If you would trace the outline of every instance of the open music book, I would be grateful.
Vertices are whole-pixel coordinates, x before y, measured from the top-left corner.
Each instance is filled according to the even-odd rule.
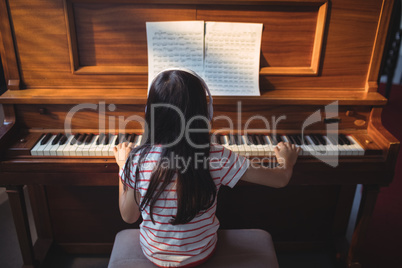
[[[259,73],[262,24],[244,23],[210,22],[198,21],[175,21],[171,22],[147,22],[148,66],[149,86],[156,74],[167,68],[189,68],[203,77],[213,95],[252,96],[259,96]]]

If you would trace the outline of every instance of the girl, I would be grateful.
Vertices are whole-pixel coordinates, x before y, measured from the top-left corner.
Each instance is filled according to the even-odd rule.
[[[210,143],[209,121],[212,117],[212,99],[205,83],[199,76],[190,70],[177,69],[164,71],[157,75],[150,87],[145,116],[146,125],[143,136],[145,140],[142,145],[132,149],[132,144],[122,143],[114,149],[116,160],[120,168],[119,197],[119,207],[123,220],[130,224],[136,222],[141,214],[143,221],[140,226],[140,239],[142,250],[146,257],[155,264],[161,267],[193,267],[204,262],[213,254],[217,241],[218,220],[215,216],[216,206],[216,196],[221,185],[232,187],[240,180],[278,188],[286,186],[290,179],[299,151],[294,145],[280,143],[275,150],[276,157],[281,164],[278,168],[253,167],[247,159],[234,153],[220,145]],[[183,125],[193,130],[183,132]],[[207,105],[206,91],[210,99],[210,106]]]

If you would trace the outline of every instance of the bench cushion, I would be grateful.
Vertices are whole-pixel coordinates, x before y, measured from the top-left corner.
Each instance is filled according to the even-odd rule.
[[[211,267],[218,268],[222,267],[233,268],[239,267],[248,268],[248,267],[259,268],[278,267],[276,255],[270,233],[263,230],[255,229],[239,229],[237,230],[219,230],[217,246],[215,254],[207,261],[198,267],[202,268]],[[158,266],[153,264],[146,258],[142,252],[139,240],[139,229],[128,229],[119,232],[116,236],[108,268],[153,268]]]

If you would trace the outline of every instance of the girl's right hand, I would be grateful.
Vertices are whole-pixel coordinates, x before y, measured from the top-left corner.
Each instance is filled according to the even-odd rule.
[[[297,160],[299,152],[300,152],[301,148],[293,144],[280,142],[274,149],[278,163],[283,167],[286,168],[293,168],[293,167]]]

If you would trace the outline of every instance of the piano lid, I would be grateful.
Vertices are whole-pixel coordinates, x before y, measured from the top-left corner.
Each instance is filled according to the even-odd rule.
[[[1,21],[2,39],[2,55],[12,55],[3,58],[6,79],[10,90],[0,98],[0,103],[76,103],[101,100],[123,103],[145,104],[147,90],[147,53],[145,21],[198,20],[215,21],[263,23],[260,65],[260,85],[261,97],[241,98],[245,102],[264,104],[286,103],[291,104],[326,104],[333,100],[340,100],[341,104],[354,105],[383,105],[387,102],[377,91],[377,78],[393,1],[368,0],[309,0],[305,1],[295,0],[280,1],[276,0],[192,1],[152,1],[104,0],[100,1],[82,0],[18,0],[12,1],[0,0],[2,6],[8,5],[10,9],[0,9],[1,15],[10,19]],[[217,104],[238,101],[237,97],[221,97],[216,100]]]

